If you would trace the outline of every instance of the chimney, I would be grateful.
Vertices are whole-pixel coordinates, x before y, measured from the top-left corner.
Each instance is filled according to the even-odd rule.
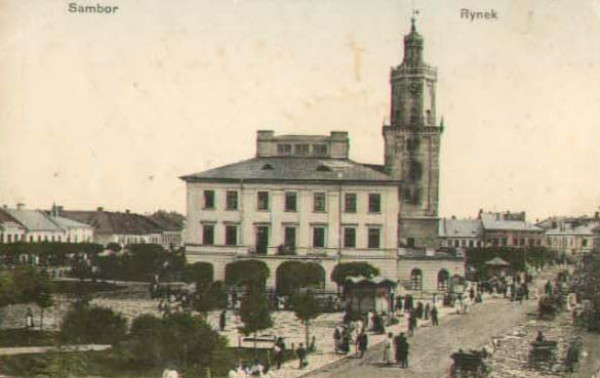
[[[17,206],[17,210],[21,211],[25,209],[25,204],[23,203],[18,203]]]
[[[126,214],[130,214],[130,210],[128,209],[126,209],[125,212]]]
[[[454,214],[453,216],[452,214],[451,219],[456,220],[456,216]]]
[[[52,216],[57,217],[58,217],[62,214],[61,213],[63,207],[55,204],[52,207],[51,214],[52,212]]]
[[[104,208],[102,207],[97,207],[97,211],[100,212],[104,211]]]

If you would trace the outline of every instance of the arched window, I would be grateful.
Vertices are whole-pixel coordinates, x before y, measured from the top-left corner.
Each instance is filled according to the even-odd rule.
[[[421,270],[417,268],[416,268],[411,271],[410,280],[410,286],[411,290],[422,290],[423,284],[423,275]]]
[[[438,291],[445,291],[448,289],[449,285],[449,272],[445,269],[441,269],[438,274],[437,281],[437,287]]]

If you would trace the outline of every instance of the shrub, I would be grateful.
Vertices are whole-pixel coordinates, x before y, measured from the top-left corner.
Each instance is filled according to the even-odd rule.
[[[231,285],[253,287],[264,289],[266,281],[270,274],[269,269],[264,262],[257,260],[240,260],[226,265],[225,274],[225,280],[226,284]]]
[[[65,316],[61,325],[60,334],[60,340],[66,343],[75,343],[80,344],[85,343],[108,344],[114,345],[125,338],[127,326],[126,319],[121,315],[116,313],[111,309],[98,306],[90,306],[85,303],[76,303]]]

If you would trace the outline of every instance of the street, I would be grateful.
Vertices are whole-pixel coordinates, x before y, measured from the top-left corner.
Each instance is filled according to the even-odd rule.
[[[522,304],[512,303],[505,299],[492,299],[482,306],[476,306],[467,315],[451,315],[442,320],[439,327],[426,326],[417,330],[414,337],[410,338],[409,369],[401,369],[395,366],[389,367],[381,365],[383,344],[370,349],[363,359],[353,358],[347,359],[332,368],[308,374],[307,377],[315,378],[354,377],[399,377],[424,378],[435,378],[446,376],[451,362],[450,355],[460,348],[464,350],[480,348],[488,343],[493,336],[500,335],[509,330],[517,323],[525,321],[530,313],[535,312],[537,300],[530,300]]]

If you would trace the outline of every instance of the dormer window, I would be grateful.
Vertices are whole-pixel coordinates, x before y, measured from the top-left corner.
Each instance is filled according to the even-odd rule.
[[[264,164],[261,169],[264,170],[272,170],[274,169],[272,165],[270,164]]]

